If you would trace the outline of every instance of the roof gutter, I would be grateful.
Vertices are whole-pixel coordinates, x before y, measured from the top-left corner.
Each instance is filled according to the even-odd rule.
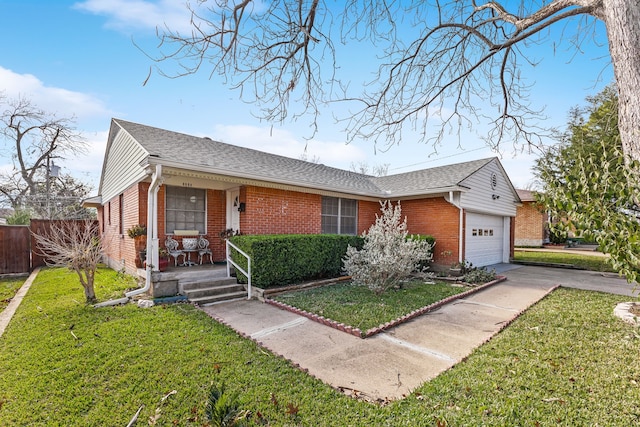
[[[127,298],[147,292],[151,287],[152,281],[152,269],[157,266],[159,261],[158,242],[157,211],[157,196],[159,188],[162,183],[162,164],[157,164],[151,178],[151,183],[148,190],[147,225],[147,256],[145,284],[143,288],[138,289],[125,293]]]
[[[456,200],[454,196],[454,191],[449,191],[448,197],[445,197],[445,200],[459,209],[459,239],[458,262],[462,264],[464,260],[463,257],[464,229],[464,217],[463,213],[464,213],[463,209],[460,203],[460,197]]]

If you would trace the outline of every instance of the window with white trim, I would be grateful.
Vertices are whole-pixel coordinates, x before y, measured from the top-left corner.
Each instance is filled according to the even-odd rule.
[[[353,199],[344,199],[340,198],[323,196],[322,199],[321,225],[321,232],[324,234],[349,234],[353,235],[357,234],[357,201]]]
[[[165,194],[165,233],[171,234],[178,230],[197,230],[201,234],[205,234],[206,226],[206,190],[181,187],[167,186]]]

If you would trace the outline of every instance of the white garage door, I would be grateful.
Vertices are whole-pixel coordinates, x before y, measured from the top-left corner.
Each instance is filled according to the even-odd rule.
[[[465,252],[465,260],[470,262],[475,266],[479,267],[499,263],[503,261],[504,239],[504,220],[502,216],[497,216],[473,213],[466,213],[466,220]]]

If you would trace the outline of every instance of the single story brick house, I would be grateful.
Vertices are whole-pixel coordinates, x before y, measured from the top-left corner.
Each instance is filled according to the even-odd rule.
[[[373,224],[382,200],[401,201],[403,215],[407,217],[409,234],[432,234],[437,240],[433,263],[446,266],[465,259],[479,266],[509,261],[513,254],[514,220],[520,199],[498,159],[490,158],[394,175],[375,177],[237,146],[118,119],[112,119],[100,181],[98,195],[85,201],[85,206],[97,207],[107,265],[135,273],[135,243],[126,233],[134,224],[146,224],[148,231],[146,248],[153,265],[157,265],[157,252],[167,236],[175,235],[177,230],[193,230],[209,239],[214,261],[225,260],[224,244],[218,236],[221,231],[232,228],[246,234],[296,233],[306,234],[329,233],[360,234]]]
[[[539,204],[536,200],[534,192],[528,190],[516,189],[522,204],[516,208],[515,229],[515,235],[514,242],[515,246],[532,247],[537,247],[549,242],[548,220],[548,216],[545,210]]]

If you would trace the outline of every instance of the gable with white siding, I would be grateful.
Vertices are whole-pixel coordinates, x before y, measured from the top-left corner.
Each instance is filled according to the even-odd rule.
[[[116,124],[112,122],[112,127],[104,161],[102,174],[100,184],[100,194],[103,200],[109,200],[119,194],[125,189],[132,185],[145,179],[148,174],[140,164],[149,154],[132,136],[122,129]]]
[[[517,194],[508,176],[496,157],[468,177],[460,182],[460,185],[469,189],[460,195],[460,206],[467,211],[493,215],[515,217],[517,205],[519,201]]]

